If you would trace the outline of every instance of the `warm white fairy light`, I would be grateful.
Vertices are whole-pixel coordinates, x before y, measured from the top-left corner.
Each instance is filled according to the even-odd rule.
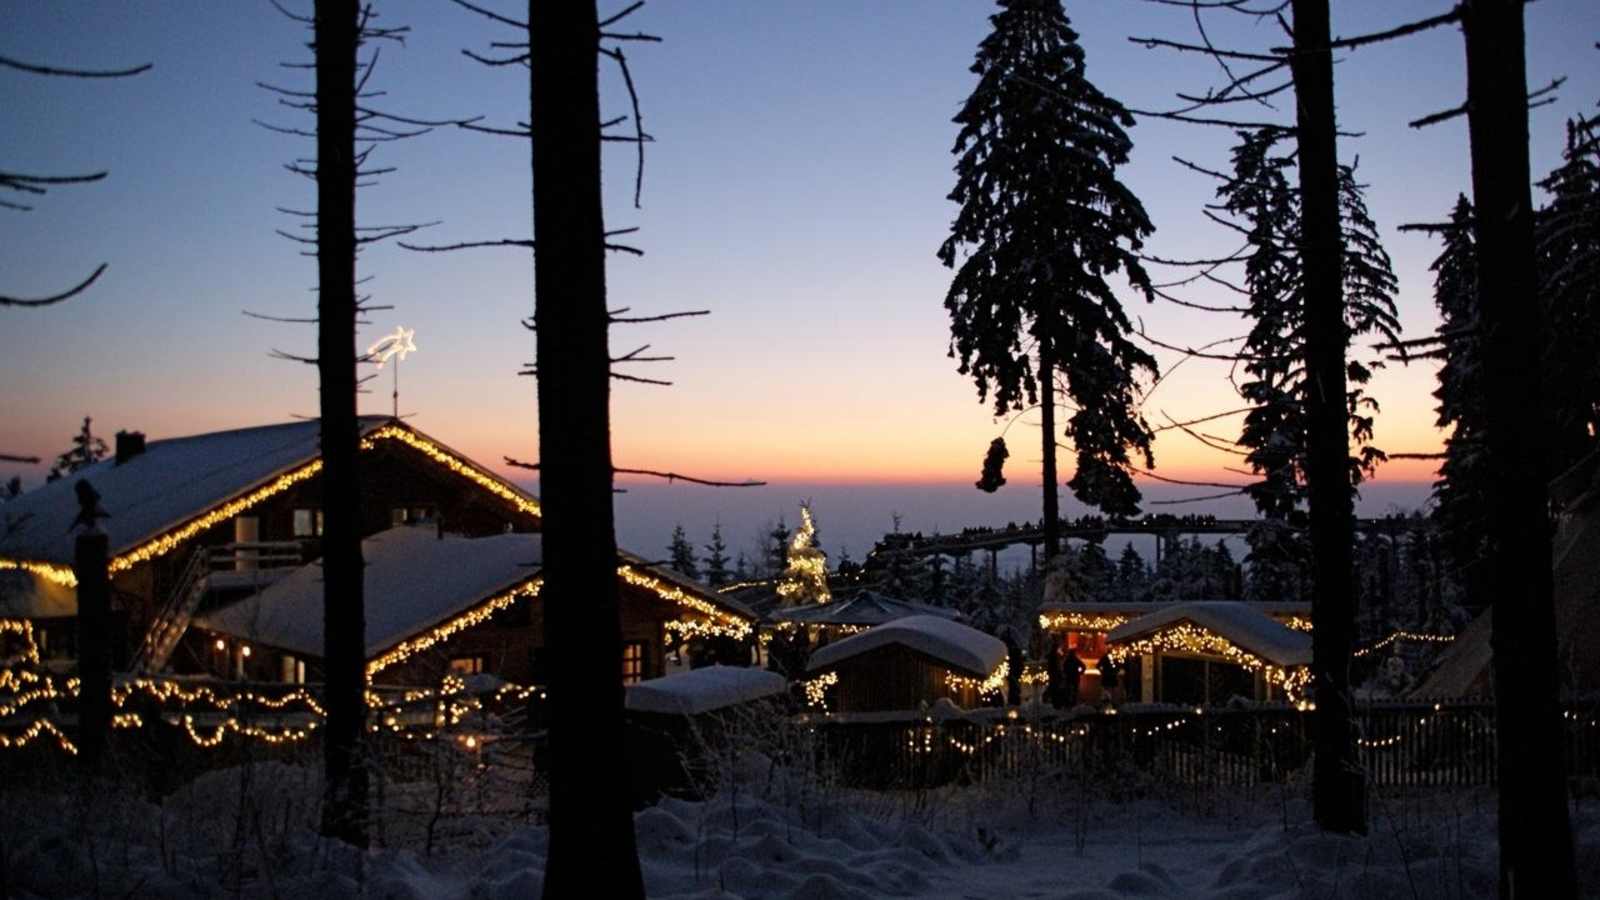
[[[1455,640],[1455,635],[1446,635],[1419,633],[1400,630],[1389,635],[1371,646],[1355,650],[1352,656],[1363,657],[1380,650],[1398,641],[1405,641],[1425,643],[1449,643]]]
[[[1039,614],[1039,623],[1042,630],[1053,631],[1108,632],[1130,620],[1129,616],[1105,613],[1095,613],[1064,610],[1053,610]]]
[[[413,339],[416,330],[400,326],[393,334],[385,335],[367,349],[367,356],[374,361],[379,370],[392,358],[400,362],[417,349]]]
[[[277,476],[266,484],[225,502],[111,560],[107,569],[113,574],[127,571],[140,564],[164,556],[208,529],[228,521],[265,501],[319,474],[322,468],[322,460],[317,458]],[[393,440],[419,451],[433,461],[505,501],[520,513],[535,517],[542,515],[540,505],[496,477],[481,470],[406,427],[391,423],[376,430],[361,441],[361,450],[373,450],[379,442]],[[29,560],[0,559],[0,570],[17,569],[30,572],[67,587],[75,587],[78,580],[70,567]]]
[[[1009,673],[1009,661],[1004,659],[999,664],[987,677],[980,679],[951,672],[946,672],[945,683],[951,689],[974,688],[981,697],[995,696],[1004,691]]]
[[[815,678],[804,681],[802,685],[808,705],[825,712],[827,711],[827,691],[839,682],[838,673],[829,671]]]
[[[1252,672],[1262,672],[1268,683],[1280,687],[1291,703],[1301,698],[1310,681],[1310,668],[1303,666],[1281,667],[1270,663],[1214,632],[1189,622],[1183,622],[1139,640],[1117,643],[1107,649],[1106,658],[1116,665],[1130,657],[1163,652],[1180,652],[1219,656],[1229,663],[1239,665]]]
[[[69,567],[40,562],[22,560],[0,559],[0,570],[19,570],[32,573],[56,584],[69,587],[76,586],[76,578],[73,570]]]
[[[777,586],[776,592],[786,605],[805,603],[829,603],[832,598],[827,582],[826,556],[823,551],[814,546],[815,526],[809,505],[802,504],[800,508],[802,521],[791,539],[787,555],[787,568]]]
[[[542,579],[537,577],[489,599],[467,611],[417,636],[404,641],[370,661],[365,668],[368,679],[385,669],[447,640],[465,630],[481,623],[524,598],[530,601],[539,595],[542,588]]]

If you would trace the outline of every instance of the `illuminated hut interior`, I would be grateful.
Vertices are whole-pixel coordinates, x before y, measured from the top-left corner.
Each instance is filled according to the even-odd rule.
[[[1098,602],[1047,602],[1041,606],[1038,620],[1044,643],[1038,655],[1042,659],[1048,658],[1053,650],[1063,654],[1070,651],[1079,658],[1084,668],[1079,678],[1077,696],[1081,702],[1096,703],[1104,699],[1137,701],[1141,699],[1140,682],[1119,678],[1110,698],[1103,688],[1102,662],[1108,650],[1107,635],[1125,624],[1171,608],[1174,604],[1143,602],[1108,603]],[[1242,608],[1293,630],[1308,631],[1310,627],[1310,605],[1306,603],[1261,603],[1228,601],[1211,604]],[[1129,668],[1125,660],[1118,670],[1119,674]],[[1129,675],[1141,677],[1139,672],[1130,670]]]
[[[1312,654],[1311,634],[1279,623],[1254,605],[1238,602],[1191,602],[1171,605],[1119,625],[1105,635],[1106,654],[1100,665],[1118,665],[1126,677],[1127,697],[1132,700],[1200,705],[1222,704],[1236,697],[1252,700],[1299,702],[1304,699]]]

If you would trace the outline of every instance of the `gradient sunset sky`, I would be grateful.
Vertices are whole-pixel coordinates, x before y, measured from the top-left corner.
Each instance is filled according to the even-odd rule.
[[[613,330],[616,351],[646,343],[678,360],[637,370],[676,382],[667,388],[618,383],[613,405],[616,462],[714,477],[825,482],[969,482],[998,426],[946,352],[948,272],[934,258],[951,218],[953,115],[974,84],[968,67],[993,5],[975,0],[848,2],[653,0],[629,22],[666,40],[629,48],[650,133],[642,210],[631,209],[633,162],[628,148],[607,150],[609,227],[641,226],[631,238],[647,255],[611,260],[610,301],[640,314],[711,308],[711,317]],[[308,115],[281,107],[257,80],[310,90],[308,73],[278,66],[306,58],[304,31],[264,2],[152,2],[13,2],[0,9],[0,54],[61,65],[116,66],[151,61],[155,70],[133,79],[83,82],[0,72],[5,169],[41,173],[110,169],[105,183],[54,190],[29,214],[0,211],[0,289],[23,296],[56,292],[106,260],[109,272],[88,294],[50,309],[4,311],[0,360],[6,387],[0,451],[54,457],[88,413],[101,434],[136,428],[155,438],[285,420],[317,410],[314,369],[268,358],[271,348],[310,355],[312,329],[245,318],[242,309],[280,316],[313,315],[314,263],[272,230],[296,227],[273,207],[312,208],[313,186],[282,166],[312,148],[250,121],[309,128]],[[382,245],[363,257],[378,311],[364,341],[403,325],[416,329],[418,352],[400,369],[402,408],[417,426],[485,463],[537,455],[533,383],[513,373],[531,357],[531,263],[525,251],[487,250],[425,256]],[[1341,156],[1355,160],[1401,281],[1401,320],[1412,337],[1435,327],[1429,271],[1437,242],[1395,226],[1440,218],[1469,186],[1465,121],[1414,131],[1404,123],[1464,99],[1461,33],[1445,29],[1343,56],[1336,68],[1340,126],[1365,136],[1341,141]],[[529,235],[529,150],[519,141],[445,130],[376,151],[374,162],[399,168],[359,197],[364,225],[443,220],[423,238],[433,243]],[[488,71],[460,54],[515,35],[442,0],[384,0],[383,23],[413,27],[405,47],[385,47],[376,81],[388,110],[421,117],[482,115],[502,126],[527,116],[527,79],[508,69]],[[1217,80],[1211,63],[1129,44],[1130,34],[1190,39],[1194,28],[1185,11],[1131,0],[1067,3],[1097,85],[1133,108],[1163,108]],[[1173,154],[1221,168],[1232,136],[1222,130],[1144,119],[1132,131],[1135,157],[1123,174],[1158,226],[1148,250],[1169,258],[1231,251],[1230,235],[1200,216],[1214,185],[1175,164]],[[1566,116],[1593,110],[1600,93],[1600,3],[1548,0],[1528,7],[1530,85],[1568,75],[1557,102],[1532,113],[1535,176],[1557,163]],[[1436,450],[1430,364],[1385,370],[1371,388],[1383,407],[1376,443],[1391,452]],[[1236,407],[1223,365],[1189,361],[1159,387],[1145,408],[1153,424]],[[1241,331],[1238,319],[1129,300],[1152,335],[1196,346]],[[1448,3],[1334,2],[1335,34],[1355,34],[1442,11]],[[1170,432],[1156,446],[1159,473],[1227,482],[1230,458]],[[1276,25],[1217,20],[1213,37],[1252,49],[1284,42]],[[1010,479],[1037,482],[1036,430],[1013,426]],[[1429,480],[1428,463],[1393,463],[1384,479]],[[621,114],[620,80],[605,69],[607,112]],[[389,411],[387,372],[362,411]],[[36,485],[45,467],[0,466]],[[1291,120],[1292,106],[1248,115]]]

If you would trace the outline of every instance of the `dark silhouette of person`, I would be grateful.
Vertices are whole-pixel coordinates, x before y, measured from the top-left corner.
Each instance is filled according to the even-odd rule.
[[[1048,681],[1046,689],[1046,701],[1053,707],[1059,708],[1062,704],[1062,688],[1064,657],[1061,645],[1058,641],[1053,641],[1047,660],[1047,667]]]
[[[1076,654],[1074,649],[1069,649],[1062,662],[1061,675],[1061,705],[1070,708],[1077,705],[1079,692],[1079,680],[1085,669],[1084,665]]]
[[[1101,677],[1102,695],[1109,699],[1117,688],[1120,680],[1119,664],[1115,662],[1108,656],[1103,656],[1100,661],[1099,666]]]

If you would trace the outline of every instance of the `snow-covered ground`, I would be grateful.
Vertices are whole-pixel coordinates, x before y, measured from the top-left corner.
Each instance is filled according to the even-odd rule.
[[[1040,780],[916,793],[865,793],[837,789],[753,761],[738,786],[702,803],[667,799],[635,817],[639,849],[650,897],[816,900],[892,897],[959,898],[1444,898],[1493,896],[1496,880],[1493,795],[1483,790],[1414,793],[1374,799],[1373,833],[1365,838],[1325,836],[1307,822],[1302,787],[1265,789],[1253,795],[1134,782],[1114,786]],[[423,840],[432,785],[390,786],[385,799],[384,848],[361,854],[315,837],[316,770],[271,763],[209,772],[155,804],[112,791],[86,802],[54,791],[10,792],[0,833],[0,895],[24,897],[522,898],[539,895],[547,831],[512,811],[446,815],[430,854]],[[1591,799],[1575,809],[1580,875],[1590,895],[1600,896],[1600,813]]]

